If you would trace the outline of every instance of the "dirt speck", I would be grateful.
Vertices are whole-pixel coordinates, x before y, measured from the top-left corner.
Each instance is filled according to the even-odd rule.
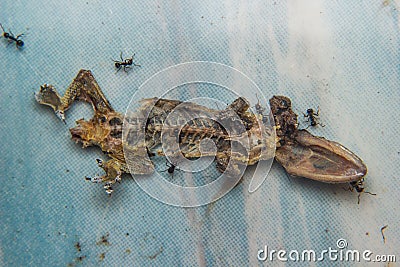
[[[105,252],[101,253],[99,256],[99,260],[102,261],[104,260],[105,256]]]
[[[87,257],[84,255],[82,256],[76,257],[75,260],[77,262],[81,262]]]
[[[150,259],[154,259],[163,252],[163,247],[161,246],[159,250],[160,251],[158,251],[154,254],[147,257]]]
[[[100,240],[101,241],[99,241],[95,244],[100,245],[104,245],[109,246],[110,244],[108,240],[109,234],[110,233],[106,233],[106,235],[103,235]]]
[[[384,234],[384,230],[386,230],[388,226],[389,225],[384,225],[386,226],[381,227],[380,231],[381,231],[382,238],[384,243],[386,243],[386,238]]]
[[[78,252],[81,252],[81,246],[80,242],[76,242],[74,246]]]

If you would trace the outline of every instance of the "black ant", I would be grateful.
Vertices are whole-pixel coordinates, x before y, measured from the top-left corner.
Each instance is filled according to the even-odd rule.
[[[304,117],[308,117],[307,122],[310,122],[310,124],[306,129],[310,127],[311,126],[316,127],[314,126],[321,125],[321,127],[325,127],[325,125],[324,125],[319,122],[318,123],[319,110],[320,112],[319,106],[316,114],[312,108],[307,109],[306,114],[303,113]]]
[[[365,191],[364,184],[364,178],[361,179],[357,181],[350,182],[348,190],[352,192],[355,191],[359,193],[358,196],[358,204],[360,203],[360,199],[361,193],[366,193],[372,195],[377,195],[374,193],[370,193],[372,192]]]
[[[7,39],[11,42],[14,41],[16,43],[16,47],[18,48],[23,46],[24,44],[25,43],[21,40],[19,38],[25,34],[20,34],[16,36],[9,30],[9,32],[6,32],[3,27],[1,23],[0,26],[3,32],[2,36]]]
[[[166,171],[173,176],[175,169],[177,168],[174,164],[170,163],[168,165],[168,161],[167,160],[166,165],[168,168],[165,170],[164,170],[160,172],[164,172]]]
[[[169,166],[167,162],[166,163],[166,167],[167,165],[168,169],[164,171],[168,171],[169,174],[173,174],[175,170],[176,166],[171,163],[170,164]]]
[[[134,59],[135,53],[131,58],[123,59],[122,57],[122,53],[121,51],[120,56],[121,61],[114,60],[112,59],[114,62],[115,67],[117,68],[117,72],[123,67],[125,72],[127,72],[127,69],[131,67],[129,66],[138,66],[140,67],[142,65],[136,64],[133,61],[133,57]]]

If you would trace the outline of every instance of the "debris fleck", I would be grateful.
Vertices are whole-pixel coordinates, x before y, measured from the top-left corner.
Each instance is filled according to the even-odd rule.
[[[82,256],[76,257],[73,262],[68,263],[67,267],[68,265],[68,267],[72,267],[76,266],[77,263],[81,263],[86,257],[86,255],[84,255]]]
[[[163,247],[161,246],[159,250],[160,251],[158,251],[154,254],[147,257],[150,259],[154,259],[163,252]]]
[[[75,259],[76,262],[81,262],[87,257],[84,255],[82,256],[80,256]]]
[[[384,243],[386,243],[386,238],[384,234],[384,230],[389,226],[387,225],[386,225],[381,228],[381,232],[382,238]]]
[[[99,257],[100,261],[103,261],[105,257],[105,252],[104,252],[100,254]]]
[[[95,244],[100,245],[104,245],[109,246],[110,244],[108,240],[109,234],[108,232],[107,234],[102,236],[100,240],[101,241],[99,241]]]
[[[81,246],[80,242],[76,242],[74,246],[75,246],[76,250],[79,252],[81,252]]]

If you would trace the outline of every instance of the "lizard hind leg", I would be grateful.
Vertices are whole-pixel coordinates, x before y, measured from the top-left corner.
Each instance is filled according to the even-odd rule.
[[[104,190],[105,188],[107,194],[110,195],[113,191],[113,190],[112,186],[117,182],[119,183],[122,179],[121,177],[124,172],[124,168],[118,160],[114,159],[112,159],[106,162],[100,159],[96,159],[97,161],[98,166],[100,167],[105,171],[105,175],[99,176],[98,175],[93,177],[94,178],[85,177],[85,179],[95,183],[104,183]]]

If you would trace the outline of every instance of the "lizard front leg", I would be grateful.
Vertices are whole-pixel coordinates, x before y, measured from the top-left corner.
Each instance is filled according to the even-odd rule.
[[[99,167],[100,167],[104,170],[106,174],[101,176],[95,175],[97,176],[91,177],[85,177],[85,179],[95,183],[104,183],[104,190],[105,188],[107,194],[110,195],[113,191],[113,190],[112,186],[117,182],[121,182],[122,178],[121,179],[122,174],[126,172],[126,166],[122,166],[124,165],[119,161],[115,159],[112,159],[106,162],[100,159],[96,159]]]
[[[91,104],[96,114],[97,113],[105,114],[114,111],[109,102],[108,102],[90,70],[85,70],[81,69],[75,78],[67,89],[63,97],[60,96],[54,86],[46,84],[40,87],[40,91],[35,94],[36,101],[41,104],[52,107],[58,117],[65,123],[65,111],[69,109],[69,108],[75,100],[79,100],[87,102]]]

